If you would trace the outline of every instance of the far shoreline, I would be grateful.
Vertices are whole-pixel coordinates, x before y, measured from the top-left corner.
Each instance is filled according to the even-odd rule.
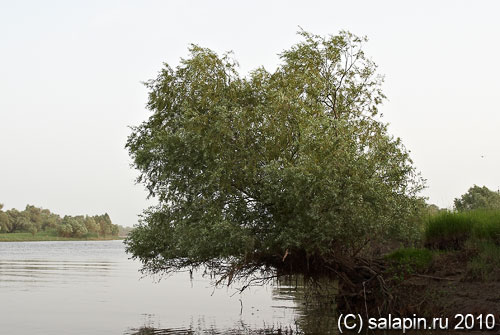
[[[33,235],[29,233],[0,233],[0,243],[3,242],[41,242],[45,241],[49,242],[68,241],[100,241],[123,240],[127,237],[123,236],[114,236],[94,238],[90,237],[89,238],[81,237],[83,238],[71,237],[50,236],[44,235]]]

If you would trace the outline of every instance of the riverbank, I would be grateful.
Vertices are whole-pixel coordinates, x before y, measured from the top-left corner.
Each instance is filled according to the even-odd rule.
[[[478,321],[487,317],[495,319],[495,327],[489,331],[500,331],[500,282],[497,277],[500,273],[500,269],[494,269],[488,278],[479,278],[472,275],[470,265],[477,255],[463,250],[451,250],[433,253],[431,262],[421,267],[416,267],[410,262],[385,258],[368,265],[357,265],[356,269],[360,272],[367,270],[363,280],[352,282],[352,286],[340,285],[340,293],[335,298],[338,313],[359,315],[366,320],[373,317],[383,318],[389,315],[400,317],[417,317],[431,320],[436,317],[448,320],[450,327],[460,326],[461,316],[466,316],[477,321],[471,326],[471,330],[480,331],[486,330],[485,325]]]
[[[461,321],[454,316],[468,314],[479,317],[490,314],[495,316],[497,326],[500,325],[500,260],[500,211],[477,210],[466,212],[447,212],[431,217],[426,224],[421,241],[413,248],[400,248],[386,253],[382,256],[369,257],[355,260],[351,272],[343,282],[341,293],[337,299],[339,310],[345,312],[360,313],[360,315],[382,315],[417,316],[430,318],[442,316],[449,318],[450,324]]]
[[[73,237],[62,237],[53,232],[39,232],[34,235],[30,233],[0,233],[0,242],[23,242],[46,241],[89,241],[122,240],[126,237],[115,236],[99,237],[83,237],[79,238]]]
[[[457,314],[464,314],[481,315],[494,314],[498,321],[498,313],[500,309],[500,280],[499,282],[500,268],[492,269],[489,273],[490,278],[480,278],[472,276],[470,265],[475,256],[468,251],[449,251],[436,254],[432,262],[424,272],[409,274],[404,278],[400,280],[389,278],[394,295],[398,300],[396,304],[398,312],[405,315],[417,314],[426,317],[432,317],[441,315],[452,318]]]

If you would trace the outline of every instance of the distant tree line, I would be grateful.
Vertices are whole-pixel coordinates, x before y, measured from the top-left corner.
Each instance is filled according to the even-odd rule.
[[[424,208],[424,214],[433,215],[440,214],[440,213],[453,211],[460,212],[464,212],[478,210],[500,210],[500,190],[496,191],[491,190],[485,186],[481,186],[474,185],[469,188],[467,192],[460,196],[454,199],[454,203],[453,210],[441,208],[434,204],[426,204],[421,208]]]
[[[120,229],[118,225],[112,223],[108,214],[90,216],[86,215],[72,216],[67,215],[63,217],[48,210],[29,205],[22,211],[15,209],[3,211],[3,204],[0,204],[0,233],[28,232],[34,235],[38,232],[47,231],[55,231],[59,237],[97,237],[118,236]]]
[[[454,199],[454,206],[457,211],[461,212],[465,211],[481,209],[492,210],[500,210],[500,192],[496,192],[491,190],[485,186],[482,187],[475,185],[459,198]]]
[[[133,229],[133,227],[126,227],[119,225],[119,231],[118,236],[124,237],[128,236],[128,235]]]

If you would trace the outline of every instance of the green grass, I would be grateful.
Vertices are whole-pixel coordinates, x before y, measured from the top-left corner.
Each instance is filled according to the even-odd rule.
[[[401,248],[384,257],[390,262],[389,272],[393,274],[393,279],[399,281],[403,280],[406,276],[425,271],[430,265],[433,259],[433,252],[427,249],[407,248]]]
[[[477,212],[478,211],[470,213],[475,223],[472,232],[475,239],[486,241],[490,241],[497,244],[500,244],[500,211],[487,211]]]
[[[500,246],[490,241],[474,241],[472,247],[477,249],[477,255],[470,260],[467,265],[467,277],[472,280],[491,281],[500,280]]]
[[[436,249],[447,250],[451,249],[464,251],[466,256],[466,275],[468,279],[484,281],[500,280],[500,210],[476,210],[465,212],[449,212],[430,217],[425,230],[425,245],[430,248]]]
[[[468,213],[454,213],[446,212],[430,217],[425,228],[424,238],[426,246],[427,246],[439,249],[460,249],[469,237],[475,222]]]
[[[500,245],[500,211],[496,210],[476,210],[465,212],[447,212],[430,217],[426,226],[424,236],[426,246],[439,249],[463,249],[467,240],[472,239],[476,239],[484,241],[491,241]]]
[[[407,265],[416,270],[423,270],[429,266],[433,258],[433,252],[427,249],[407,248],[402,248],[397,250],[386,256],[386,259],[397,263]]]
[[[42,231],[33,235],[30,233],[23,232],[17,233],[0,233],[0,242],[13,242],[36,241],[70,241],[93,240],[106,240],[123,239],[113,236],[102,238],[94,236],[88,236],[80,238],[74,238],[62,237],[58,236],[56,231]]]

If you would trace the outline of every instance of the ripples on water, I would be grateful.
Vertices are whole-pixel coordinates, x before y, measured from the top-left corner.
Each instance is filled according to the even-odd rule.
[[[131,329],[123,334],[130,335],[169,335],[173,334],[180,335],[221,335],[225,334],[230,335],[240,335],[244,334],[253,335],[265,335],[278,334],[286,335],[301,334],[302,332],[288,328],[283,328],[281,327],[277,328],[271,327],[263,329],[255,329],[249,328],[242,324],[241,326],[236,328],[219,329],[207,327],[199,327],[198,329],[195,327],[189,329],[183,328],[157,329],[148,327],[144,327],[139,329]]]
[[[167,334],[295,334],[300,330],[298,318],[303,317],[300,307],[294,303],[298,292],[285,285],[279,287],[270,285],[251,289],[241,295],[235,294],[235,288],[223,288],[214,290],[208,280],[196,275],[192,281],[187,273],[176,274],[158,282],[149,277],[140,279],[139,263],[128,259],[121,241],[91,241],[87,242],[0,242],[0,333],[9,335],[22,334],[118,334],[140,335]]]

